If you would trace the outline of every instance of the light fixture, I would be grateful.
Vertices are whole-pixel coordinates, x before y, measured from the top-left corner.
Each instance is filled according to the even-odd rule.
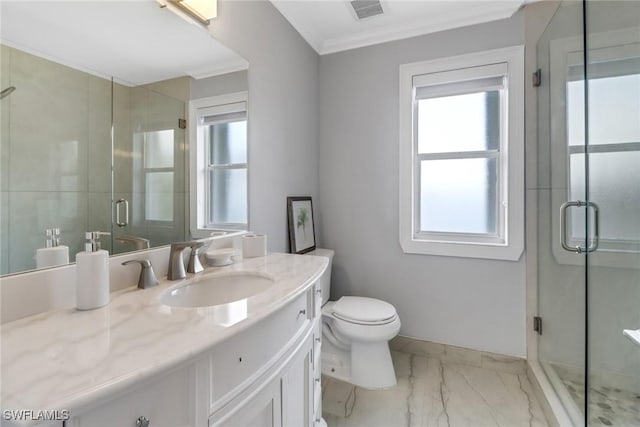
[[[211,19],[217,18],[217,0],[168,0],[168,3],[174,5],[181,10],[185,12],[205,25],[209,25]]]

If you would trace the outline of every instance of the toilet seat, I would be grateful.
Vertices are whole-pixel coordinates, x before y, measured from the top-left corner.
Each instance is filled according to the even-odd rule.
[[[397,314],[393,305],[383,301],[371,298],[363,297],[346,296],[341,298],[329,307],[327,307],[335,318],[351,323],[362,325],[384,325],[392,322],[397,318]]]

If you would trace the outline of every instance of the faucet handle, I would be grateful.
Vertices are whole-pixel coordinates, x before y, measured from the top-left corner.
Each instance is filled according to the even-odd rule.
[[[159,282],[153,270],[151,262],[147,259],[143,259],[139,260],[130,260],[122,263],[122,265],[128,265],[134,263],[141,264],[141,270],[138,282],[138,288],[144,289],[156,286]]]
[[[199,257],[201,249],[205,246],[205,242],[198,241],[194,242],[190,245],[191,251],[189,259],[187,268],[187,272],[192,273],[198,273],[204,270]]]

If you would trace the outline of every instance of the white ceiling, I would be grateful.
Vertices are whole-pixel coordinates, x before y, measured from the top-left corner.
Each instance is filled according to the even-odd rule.
[[[121,83],[138,85],[186,75],[200,78],[248,68],[248,62],[217,41],[202,27],[187,21],[166,8],[162,9],[155,0],[117,1],[13,1],[1,0],[0,41],[5,44],[77,69],[107,78],[114,77]]]
[[[454,28],[507,18],[513,15],[525,2],[524,0],[381,0],[385,14],[358,20],[348,0],[271,0],[274,5],[312,47],[320,54],[326,54],[420,35]]]

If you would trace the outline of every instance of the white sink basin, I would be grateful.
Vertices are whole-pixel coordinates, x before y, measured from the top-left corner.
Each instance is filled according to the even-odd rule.
[[[202,307],[226,304],[236,301],[248,298],[269,289],[274,283],[271,278],[255,273],[236,273],[231,274],[199,278],[183,286],[168,290],[162,293],[160,297],[160,302],[165,305],[176,307]]]

